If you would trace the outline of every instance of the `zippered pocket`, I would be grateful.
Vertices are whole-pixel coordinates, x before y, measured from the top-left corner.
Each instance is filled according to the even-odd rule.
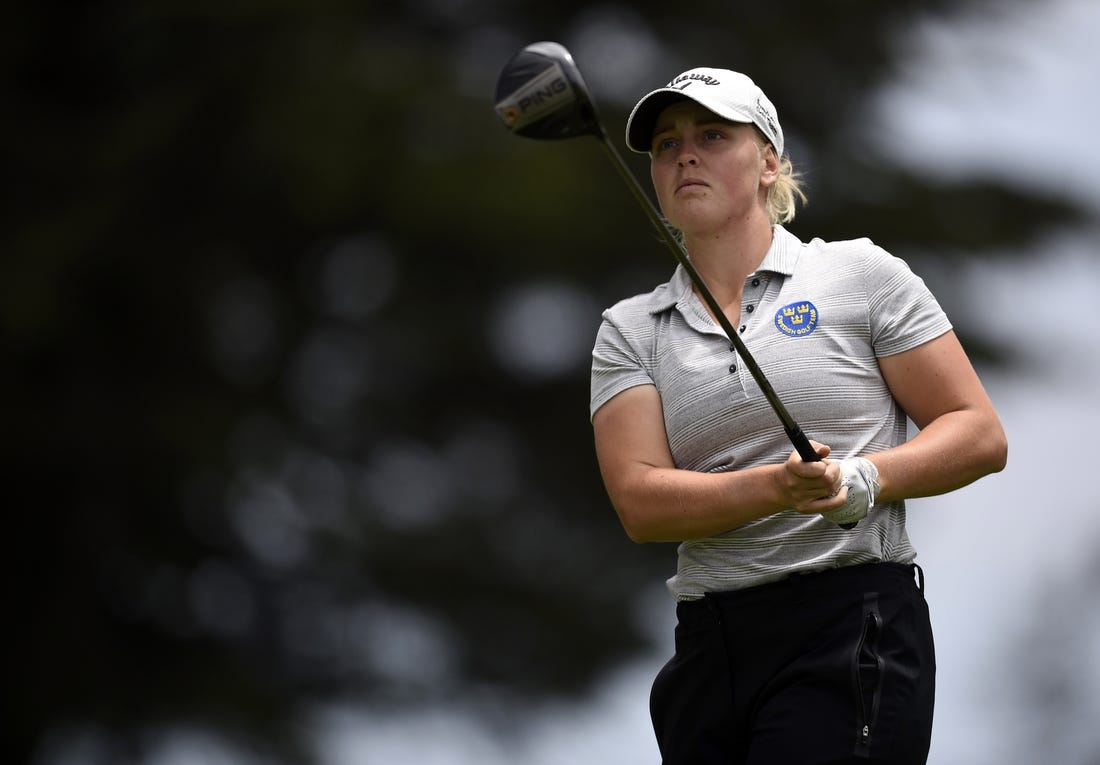
[[[853,685],[855,694],[857,723],[855,755],[869,758],[871,745],[878,713],[885,668],[885,662],[879,651],[879,639],[882,627],[882,618],[879,612],[877,593],[867,593],[864,598],[861,633],[853,655],[852,667]]]

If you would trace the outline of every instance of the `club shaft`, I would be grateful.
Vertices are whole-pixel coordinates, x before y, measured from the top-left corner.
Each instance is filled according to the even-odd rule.
[[[820,459],[808,439],[782,402],[710,291],[690,260],[684,247],[643,189],[611,141],[602,133],[596,136],[618,172],[693,283],[697,291],[733,345],[737,354],[745,365],[779,419],[789,439],[804,462],[812,462]]]

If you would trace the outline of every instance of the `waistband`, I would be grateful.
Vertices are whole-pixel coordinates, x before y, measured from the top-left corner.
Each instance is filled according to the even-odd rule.
[[[916,563],[876,562],[811,572],[795,572],[781,580],[738,590],[706,593],[702,599],[681,601],[677,604],[677,613],[682,616],[704,609],[708,610],[718,606],[725,608],[750,608],[759,603],[791,602],[854,592],[895,587],[914,587],[924,596],[924,572]]]

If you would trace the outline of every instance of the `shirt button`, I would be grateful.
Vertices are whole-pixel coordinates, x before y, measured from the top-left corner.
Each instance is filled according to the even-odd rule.
[[[729,368],[729,372],[731,373],[735,373],[736,371],[736,364],[731,364]]]
[[[754,310],[754,306],[750,304],[746,308],[746,312],[751,314]]]
[[[739,333],[743,334],[746,330],[746,326],[744,325],[742,325],[739,329]]]
[[[754,287],[758,287],[760,284],[760,279],[758,278],[754,278],[750,284]]]

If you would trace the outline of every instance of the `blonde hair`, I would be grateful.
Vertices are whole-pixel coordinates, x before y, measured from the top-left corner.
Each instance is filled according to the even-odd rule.
[[[808,200],[800,185],[801,174],[795,171],[789,155],[783,154],[779,159],[779,176],[776,181],[768,190],[766,202],[766,209],[772,225],[788,223],[794,219],[798,202],[805,205]],[[775,148],[757,127],[757,142],[763,152],[769,145]]]

